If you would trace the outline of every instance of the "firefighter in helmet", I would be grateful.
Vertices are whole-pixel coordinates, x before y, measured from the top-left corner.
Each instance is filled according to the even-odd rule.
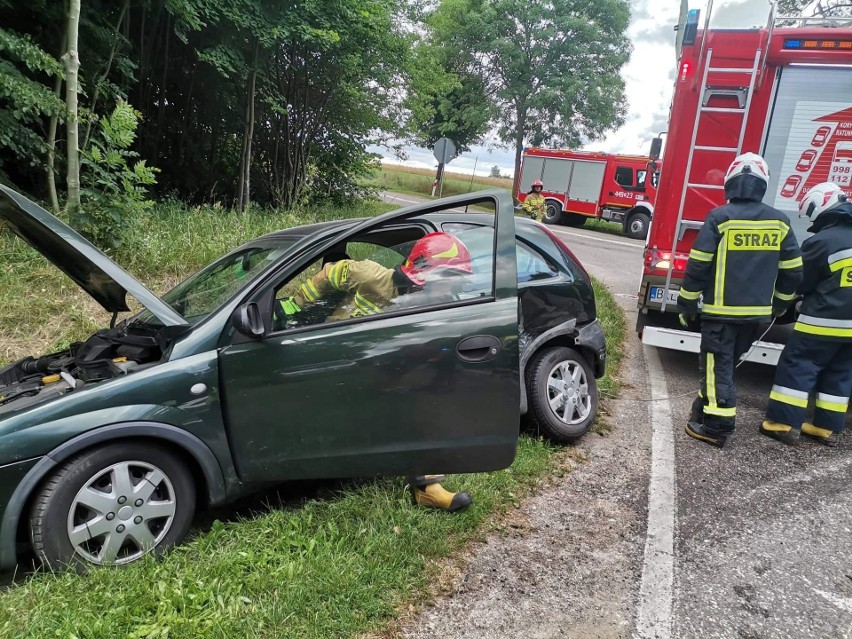
[[[404,296],[424,295],[428,298],[451,295],[459,278],[455,275],[472,273],[471,258],[467,247],[456,237],[448,233],[436,232],[424,236],[415,243],[403,264],[391,269],[370,260],[343,259],[335,262],[326,262],[321,271],[300,286],[297,293],[290,298],[279,300],[278,316],[292,317],[312,305],[336,294],[343,296],[330,316],[330,320],[341,320],[371,315],[404,302]],[[466,492],[451,493],[441,486],[443,475],[429,475],[412,478],[411,485],[415,500],[418,505],[453,511],[462,509],[472,504],[472,497]]]
[[[523,205],[523,210],[528,214],[530,218],[540,221],[545,217],[547,205],[544,196],[542,195],[543,183],[540,179],[536,179],[531,185],[531,189],[525,199]]]
[[[802,260],[799,247],[785,214],[761,202],[768,185],[769,171],[764,158],[752,153],[746,153],[737,157],[726,172],[724,186],[727,203],[710,211],[693,245],[678,300],[681,324],[686,327],[701,314],[701,341],[699,366],[702,376],[701,385],[685,430],[688,435],[700,441],[721,448],[735,431],[736,397],[733,379],[735,366],[759,335],[760,324],[784,313],[793,301],[802,276]],[[699,301],[703,295],[703,307],[699,310]]]
[[[803,299],[793,333],[785,347],[776,370],[765,420],[760,428],[761,432],[788,444],[797,443],[801,432],[829,446],[836,445],[839,434],[843,431],[852,383],[852,206],[846,193],[836,184],[827,182],[812,187],[799,205],[800,215],[808,217],[812,223],[808,230],[814,234],[802,244],[804,277],[799,289]],[[812,391],[816,393],[813,423],[804,422],[809,396]]]

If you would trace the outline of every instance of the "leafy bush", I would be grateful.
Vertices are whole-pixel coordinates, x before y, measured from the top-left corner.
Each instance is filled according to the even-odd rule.
[[[104,248],[116,248],[120,245],[128,230],[137,222],[140,215],[155,203],[148,198],[148,186],[156,184],[156,174],[160,170],[147,165],[145,160],[138,160],[139,154],[129,149],[136,138],[136,131],[141,114],[126,102],[119,101],[111,114],[100,119],[97,133],[93,138],[89,149],[83,151],[82,170],[81,211],[71,220],[71,224],[96,244]]]

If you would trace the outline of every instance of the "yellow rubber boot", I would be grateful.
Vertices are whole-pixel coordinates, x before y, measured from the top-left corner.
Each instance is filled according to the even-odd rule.
[[[804,423],[802,427],[802,433],[814,438],[821,443],[828,446],[833,447],[837,445],[839,435],[830,430],[818,427],[810,423]]]
[[[761,433],[789,445],[796,444],[799,440],[800,430],[786,424],[770,421],[764,421],[759,429]]]
[[[450,512],[454,512],[465,508],[472,504],[472,497],[466,492],[461,492],[455,493],[448,491],[439,483],[431,483],[422,487],[414,486],[413,490],[416,503],[421,506],[439,509]]]

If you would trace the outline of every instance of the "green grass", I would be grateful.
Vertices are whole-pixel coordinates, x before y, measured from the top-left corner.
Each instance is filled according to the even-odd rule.
[[[433,170],[389,165],[383,165],[381,169],[377,169],[373,176],[366,184],[381,190],[430,196],[435,173]],[[508,178],[496,178],[477,176],[472,176],[446,171],[444,179],[443,196],[457,195],[479,190],[494,188],[512,189],[512,180]]]
[[[383,631],[436,594],[447,581],[445,571],[467,544],[488,530],[501,528],[501,514],[517,506],[527,494],[568,470],[583,457],[570,448],[558,448],[534,437],[522,436],[514,464],[504,471],[450,477],[447,487],[470,490],[476,502],[469,510],[452,516],[412,506],[401,478],[346,483],[325,498],[302,494],[300,502],[259,508],[235,517],[232,510],[213,514],[220,518],[160,560],[148,559],[125,568],[93,570],[88,575],[35,573],[0,594],[0,637],[157,638],[236,637],[348,637]],[[182,276],[244,240],[279,227],[348,214],[369,215],[387,207],[369,203],[360,209],[290,213],[255,212],[238,214],[210,209],[184,211],[171,206],[157,211],[135,229],[131,241],[116,257],[133,272],[160,286]],[[104,318],[83,301],[72,285],[47,272],[53,268],[16,240],[2,238],[3,269],[0,273],[0,335],[12,330],[31,342],[55,343],[96,329]],[[624,320],[612,296],[596,282],[598,312],[609,343],[609,367],[600,387],[614,393],[618,386],[613,376],[621,356]],[[45,323],[53,328],[36,337],[26,335]],[[11,276],[22,265],[27,267],[23,276]],[[30,351],[16,349],[7,352],[14,356]]]
[[[624,236],[623,224],[600,219],[589,219],[584,224],[583,228],[613,235]]]
[[[598,383],[600,393],[610,396],[616,396],[620,388],[619,383],[615,375],[619,369],[623,354],[623,346],[626,334],[626,322],[624,314],[614,297],[602,283],[593,278],[593,286],[595,293],[598,319],[602,325],[607,339],[607,363],[606,374]]]

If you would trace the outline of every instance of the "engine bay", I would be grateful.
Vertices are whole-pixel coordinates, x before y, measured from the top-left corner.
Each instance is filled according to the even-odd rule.
[[[68,349],[39,357],[27,356],[0,370],[0,414],[18,410],[82,388],[87,385],[123,376],[158,363],[162,356],[164,348],[159,328],[133,323],[123,322],[116,327],[99,331],[85,341],[71,344]]]

